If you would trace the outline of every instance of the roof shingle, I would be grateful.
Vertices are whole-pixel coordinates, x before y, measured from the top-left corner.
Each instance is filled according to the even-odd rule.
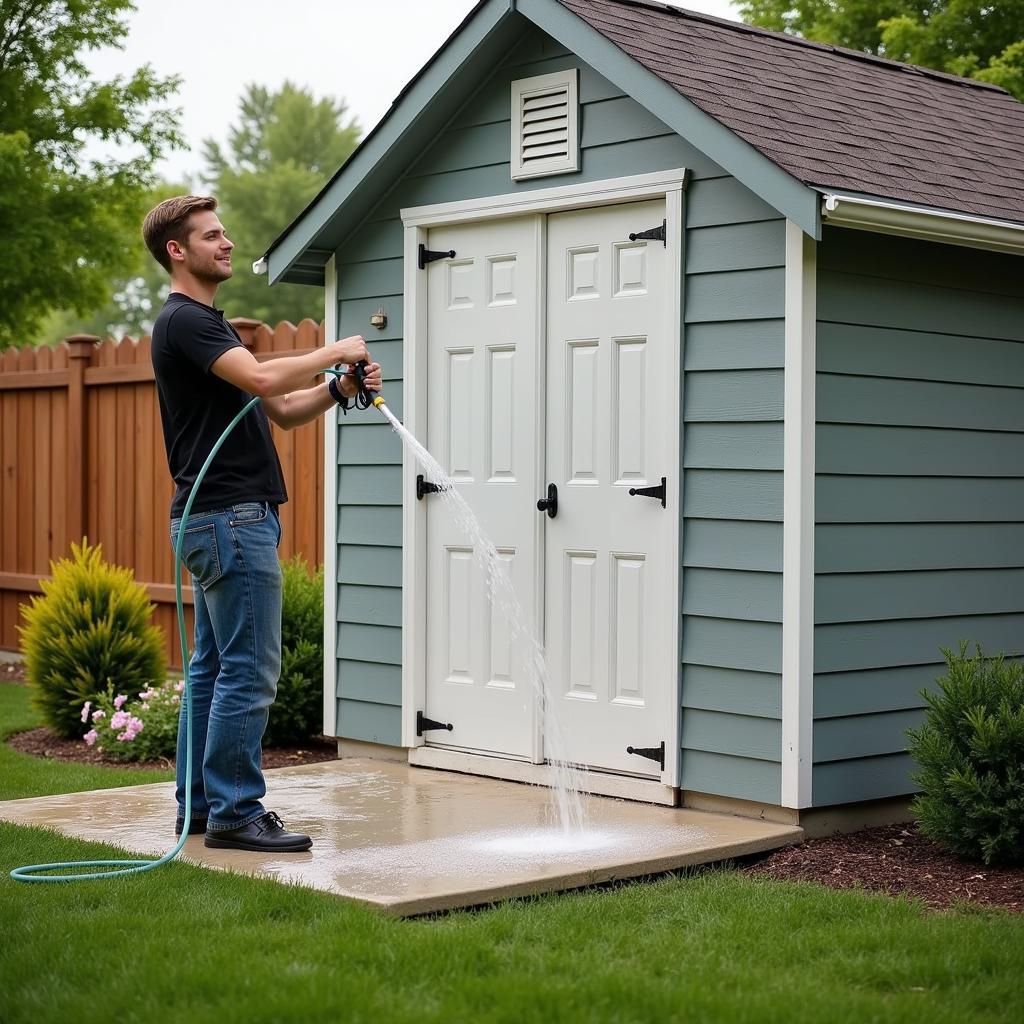
[[[1024,222],[1024,105],[1002,90],[988,84],[669,7],[646,0],[558,0],[567,8],[783,169],[808,185],[846,190],[1000,219]]]

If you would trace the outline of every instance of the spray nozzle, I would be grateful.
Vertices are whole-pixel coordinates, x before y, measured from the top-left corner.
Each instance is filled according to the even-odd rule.
[[[366,388],[365,383],[366,370],[368,365],[368,360],[361,360],[349,367],[349,371],[356,380],[358,389],[355,405],[359,408],[367,408],[371,405],[378,408],[385,403],[383,397],[375,391]]]

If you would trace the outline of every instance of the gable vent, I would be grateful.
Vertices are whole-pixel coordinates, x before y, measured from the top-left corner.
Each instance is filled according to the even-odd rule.
[[[579,170],[577,69],[512,82],[512,128],[511,177],[516,180]]]

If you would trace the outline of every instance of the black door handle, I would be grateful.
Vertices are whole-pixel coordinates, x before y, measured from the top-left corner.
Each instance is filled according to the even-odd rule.
[[[538,499],[537,508],[540,511],[546,511],[548,516],[553,519],[557,516],[558,502],[557,486],[553,483],[549,483],[547,493],[547,498]]]

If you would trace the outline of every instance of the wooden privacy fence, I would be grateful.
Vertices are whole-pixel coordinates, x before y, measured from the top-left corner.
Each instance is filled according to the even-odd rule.
[[[169,509],[173,489],[166,461],[148,338],[103,341],[89,335],[75,335],[55,348],[8,350],[0,358],[0,650],[18,650],[19,606],[41,591],[40,579],[48,577],[50,561],[69,554],[71,542],[101,543],[106,561],[132,568],[156,605],[155,621],[165,634],[170,665],[181,667],[175,610],[173,553],[169,537]],[[281,509],[283,535],[280,550],[282,560],[299,554],[315,567],[323,562],[323,424],[318,420],[293,431],[272,428],[290,499]],[[247,317],[232,320],[246,347],[262,360],[312,351],[324,343],[323,326],[306,319],[296,327],[285,321],[273,329]],[[192,588],[184,588],[190,637]]]

